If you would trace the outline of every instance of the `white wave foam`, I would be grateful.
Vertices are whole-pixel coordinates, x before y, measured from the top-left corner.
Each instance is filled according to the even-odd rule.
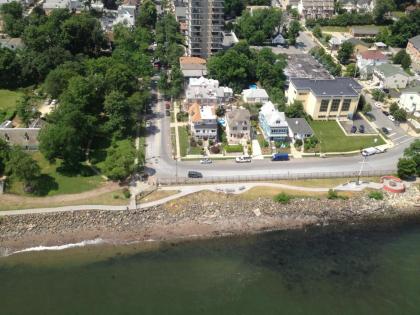
[[[82,247],[90,245],[95,245],[105,243],[104,239],[98,238],[97,239],[91,240],[87,240],[76,243],[64,244],[65,245],[47,246],[39,246],[27,248],[13,252],[12,254],[22,253],[27,252],[50,251],[58,251],[67,249],[74,248]]]

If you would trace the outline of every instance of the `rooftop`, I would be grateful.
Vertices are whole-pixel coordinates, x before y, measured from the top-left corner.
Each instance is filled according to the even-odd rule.
[[[418,50],[420,50],[420,35],[418,35],[414,37],[409,39],[409,42]]]
[[[236,126],[241,122],[249,122],[250,118],[250,113],[247,109],[241,108],[237,108],[239,109],[235,109],[227,113],[226,116],[227,124],[229,124],[229,126]]]
[[[315,59],[311,55],[307,54],[299,54],[295,55],[288,55],[287,65],[284,72],[288,78],[310,78],[327,79],[331,79],[332,77],[326,69]]]
[[[185,57],[180,57],[180,62],[181,66],[185,65],[196,64],[202,65],[206,65],[206,60],[202,58],[197,57],[193,57],[183,56]]]
[[[194,122],[198,122],[202,120],[215,120],[216,118],[215,111],[215,107],[213,106],[205,105],[201,105],[201,107],[198,103],[194,103],[189,107],[188,111],[191,116],[191,121]]]
[[[375,35],[379,33],[379,28],[375,26],[355,26],[351,27],[351,33],[362,34],[371,35]]]
[[[371,44],[368,43],[356,38],[351,38],[346,41],[349,42],[353,44],[354,46],[359,45],[361,45],[369,48],[370,46],[371,48]]]
[[[320,96],[350,96],[354,97],[359,96],[362,86],[358,83],[352,78],[345,78],[325,79],[319,80],[315,79],[299,78],[292,78],[290,81],[294,86],[298,90],[311,90],[315,95]]]
[[[401,93],[415,93],[420,94],[420,85],[418,86],[407,88],[401,91]]]
[[[314,133],[312,129],[306,120],[307,119],[301,118],[286,118],[286,120],[291,131],[295,134],[306,134],[304,135],[312,134]]]
[[[250,98],[268,98],[268,95],[265,89],[255,88],[257,89],[246,89],[242,91],[242,93],[245,97]]]
[[[360,56],[364,59],[381,60],[387,60],[387,58],[381,51],[377,50],[367,50],[365,51],[360,53]]]
[[[400,67],[396,66],[392,64],[383,64],[375,67],[375,70],[379,71],[381,73],[386,77],[392,76],[398,74],[408,77],[410,76]]]

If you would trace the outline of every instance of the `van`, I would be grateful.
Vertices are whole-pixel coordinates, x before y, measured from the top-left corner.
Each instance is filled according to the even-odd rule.
[[[274,161],[285,161],[289,160],[289,155],[286,153],[275,153],[274,155],[273,153],[271,160]]]
[[[188,178],[203,178],[203,177],[202,173],[195,171],[189,171],[188,174]]]
[[[235,161],[237,162],[235,163],[246,163],[251,162],[252,159],[251,156],[238,156],[240,157],[236,157]]]

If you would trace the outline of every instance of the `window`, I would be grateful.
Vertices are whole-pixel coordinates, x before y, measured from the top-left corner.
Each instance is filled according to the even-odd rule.
[[[329,104],[329,100],[321,100],[320,111],[321,112],[326,112],[328,109]]]
[[[243,127],[243,131],[247,131],[247,127]]]
[[[348,111],[350,109],[351,99],[344,99],[343,102],[342,107],[342,111]]]
[[[341,100],[339,99],[333,99],[331,107],[331,111],[334,111],[332,112],[338,111]]]

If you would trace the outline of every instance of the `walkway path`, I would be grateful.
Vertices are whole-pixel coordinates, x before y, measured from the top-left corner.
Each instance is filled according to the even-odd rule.
[[[174,115],[175,129],[175,133],[176,151],[176,159],[180,159],[181,156],[180,149],[179,137],[178,124],[177,116],[179,108],[178,109],[178,104],[176,101],[173,103],[174,111]]]
[[[294,190],[306,192],[326,192],[331,188],[313,187],[303,187],[277,183],[249,182],[251,183],[221,184],[193,185],[185,186],[168,186],[159,188],[162,190],[179,190],[180,192],[176,194],[154,201],[146,203],[140,203],[137,207],[137,209],[143,209],[164,204],[165,203],[200,191],[207,190],[215,192],[222,192],[236,194],[240,194],[254,187],[269,187],[283,189]],[[5,211],[0,211],[0,216],[26,214],[33,214],[74,211],[91,210],[121,211],[126,210],[134,210],[135,206],[130,203],[130,205],[124,206],[89,205],[84,205],[68,206],[49,208],[41,208]],[[366,184],[355,187],[354,185],[345,187],[341,186],[336,187],[343,190],[359,191],[370,186]],[[371,188],[379,188],[379,186],[377,185]]]

